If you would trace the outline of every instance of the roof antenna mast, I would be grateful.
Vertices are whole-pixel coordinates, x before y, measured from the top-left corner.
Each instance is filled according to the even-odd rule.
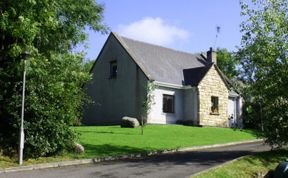
[[[217,42],[218,36],[219,36],[221,27],[217,25],[216,28],[216,35],[214,45],[214,49],[216,49]]]

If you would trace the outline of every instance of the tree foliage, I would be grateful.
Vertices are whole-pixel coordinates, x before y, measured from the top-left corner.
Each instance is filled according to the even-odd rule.
[[[140,120],[141,126],[141,133],[143,136],[144,132],[144,127],[147,122],[147,118],[149,113],[150,113],[152,105],[155,104],[154,101],[154,90],[156,89],[156,85],[152,82],[154,81],[148,81],[146,85],[145,86],[145,91],[146,95],[144,100],[142,104],[141,117],[141,122]]]
[[[15,1],[3,0],[0,4],[0,87],[0,147],[4,152],[12,155],[17,153],[19,134],[22,89],[23,61],[23,55],[27,50],[30,54],[27,60],[27,76],[24,126],[25,130],[25,141],[24,156],[29,157],[47,156],[69,148],[74,141],[76,137],[73,131],[69,129],[69,125],[77,123],[81,114],[81,109],[85,96],[81,88],[82,83],[89,80],[90,76],[83,63],[83,54],[71,53],[74,46],[84,41],[86,37],[85,28],[88,27],[96,31],[105,32],[106,27],[101,24],[103,8],[93,0],[63,0],[59,1],[55,0],[31,0]]]
[[[234,53],[233,52],[229,52],[227,49],[223,48],[217,48],[217,65],[226,76],[230,79],[236,78],[238,75],[237,64],[238,66],[238,60],[236,58]]]
[[[88,60],[90,61],[86,61],[85,64],[85,68],[87,72],[90,72],[92,69],[95,62],[95,60]]]
[[[281,146],[288,143],[288,109],[288,94],[287,90],[288,82],[288,4],[287,0],[253,0],[248,6],[246,1],[241,1],[242,15],[247,19],[240,25],[243,33],[242,42],[242,47],[238,53],[241,58],[242,78],[249,86],[245,91],[249,91],[250,101],[261,104],[263,112],[264,135],[267,139],[267,142],[273,145]],[[260,116],[261,112],[257,114]]]

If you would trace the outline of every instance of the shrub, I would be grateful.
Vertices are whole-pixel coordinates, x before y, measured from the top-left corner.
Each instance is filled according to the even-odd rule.
[[[177,124],[181,125],[194,126],[196,125],[193,120],[177,120],[176,123]]]
[[[69,149],[77,136],[69,128],[69,124],[76,124],[81,114],[81,110],[83,103],[85,97],[81,87],[83,83],[89,80],[90,76],[83,64],[84,55],[79,54],[73,50],[74,47],[84,42],[87,36],[86,27],[96,31],[105,32],[106,28],[101,22],[102,18],[103,7],[99,5],[93,0],[81,0],[77,1],[65,0],[50,0],[48,1],[0,1],[1,12],[0,19],[1,46],[0,55],[0,150],[7,154],[13,155],[17,154],[19,143],[19,134],[21,107],[23,64],[22,60],[29,52],[30,56],[27,59],[27,74],[24,127],[25,129],[25,142],[24,157],[35,157],[53,155],[65,149]]]

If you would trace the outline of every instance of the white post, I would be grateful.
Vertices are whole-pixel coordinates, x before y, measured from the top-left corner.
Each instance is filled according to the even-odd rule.
[[[24,121],[24,111],[25,97],[25,93],[26,77],[26,61],[24,58],[24,64],[23,81],[22,98],[22,103],[21,118],[20,135],[19,153],[19,165],[22,165],[23,163],[23,157],[24,141],[24,125],[23,127]]]

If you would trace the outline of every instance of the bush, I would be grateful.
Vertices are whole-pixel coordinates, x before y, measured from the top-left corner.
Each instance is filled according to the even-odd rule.
[[[242,114],[244,127],[247,128],[252,129],[261,130],[261,122],[262,124],[261,117],[261,111],[260,104],[256,102],[245,102],[243,106],[243,112]]]
[[[177,119],[176,124],[190,126],[195,126],[196,125],[193,120],[178,120]]]
[[[90,79],[90,75],[84,70],[84,66],[82,62],[83,58],[81,55],[63,55],[59,56],[55,54],[48,60],[41,56],[37,56],[29,59],[29,64],[27,68],[27,76],[26,91],[24,124],[25,134],[25,146],[24,153],[25,157],[36,157],[53,155],[65,149],[70,149],[76,139],[76,135],[68,126],[77,122],[81,115],[81,108],[85,99],[81,86],[86,81]],[[5,100],[0,101],[1,108],[0,117],[0,146],[4,153],[12,155],[17,154],[19,139],[19,129],[21,112],[22,81],[21,79],[22,69],[13,64],[1,72],[0,77],[4,83],[0,90],[4,89],[4,94]],[[6,89],[10,92],[5,92]]]
[[[11,155],[17,154],[19,143],[19,133],[21,109],[22,84],[23,70],[23,59],[27,58],[27,75],[24,124],[25,132],[25,142],[24,157],[37,157],[55,154],[60,151],[70,148],[76,137],[72,130],[68,129],[70,124],[75,124],[80,116],[82,106],[84,99],[84,93],[81,87],[90,77],[89,73],[84,66],[83,61],[84,56],[76,52],[75,47],[84,42],[87,36],[86,28],[96,31],[106,32],[106,26],[102,24],[102,17],[103,7],[97,4],[95,0],[81,0],[77,1],[65,0],[50,0],[48,1],[0,1],[1,12],[0,19],[0,29],[1,37],[0,44],[1,48],[0,53],[0,150]]]

